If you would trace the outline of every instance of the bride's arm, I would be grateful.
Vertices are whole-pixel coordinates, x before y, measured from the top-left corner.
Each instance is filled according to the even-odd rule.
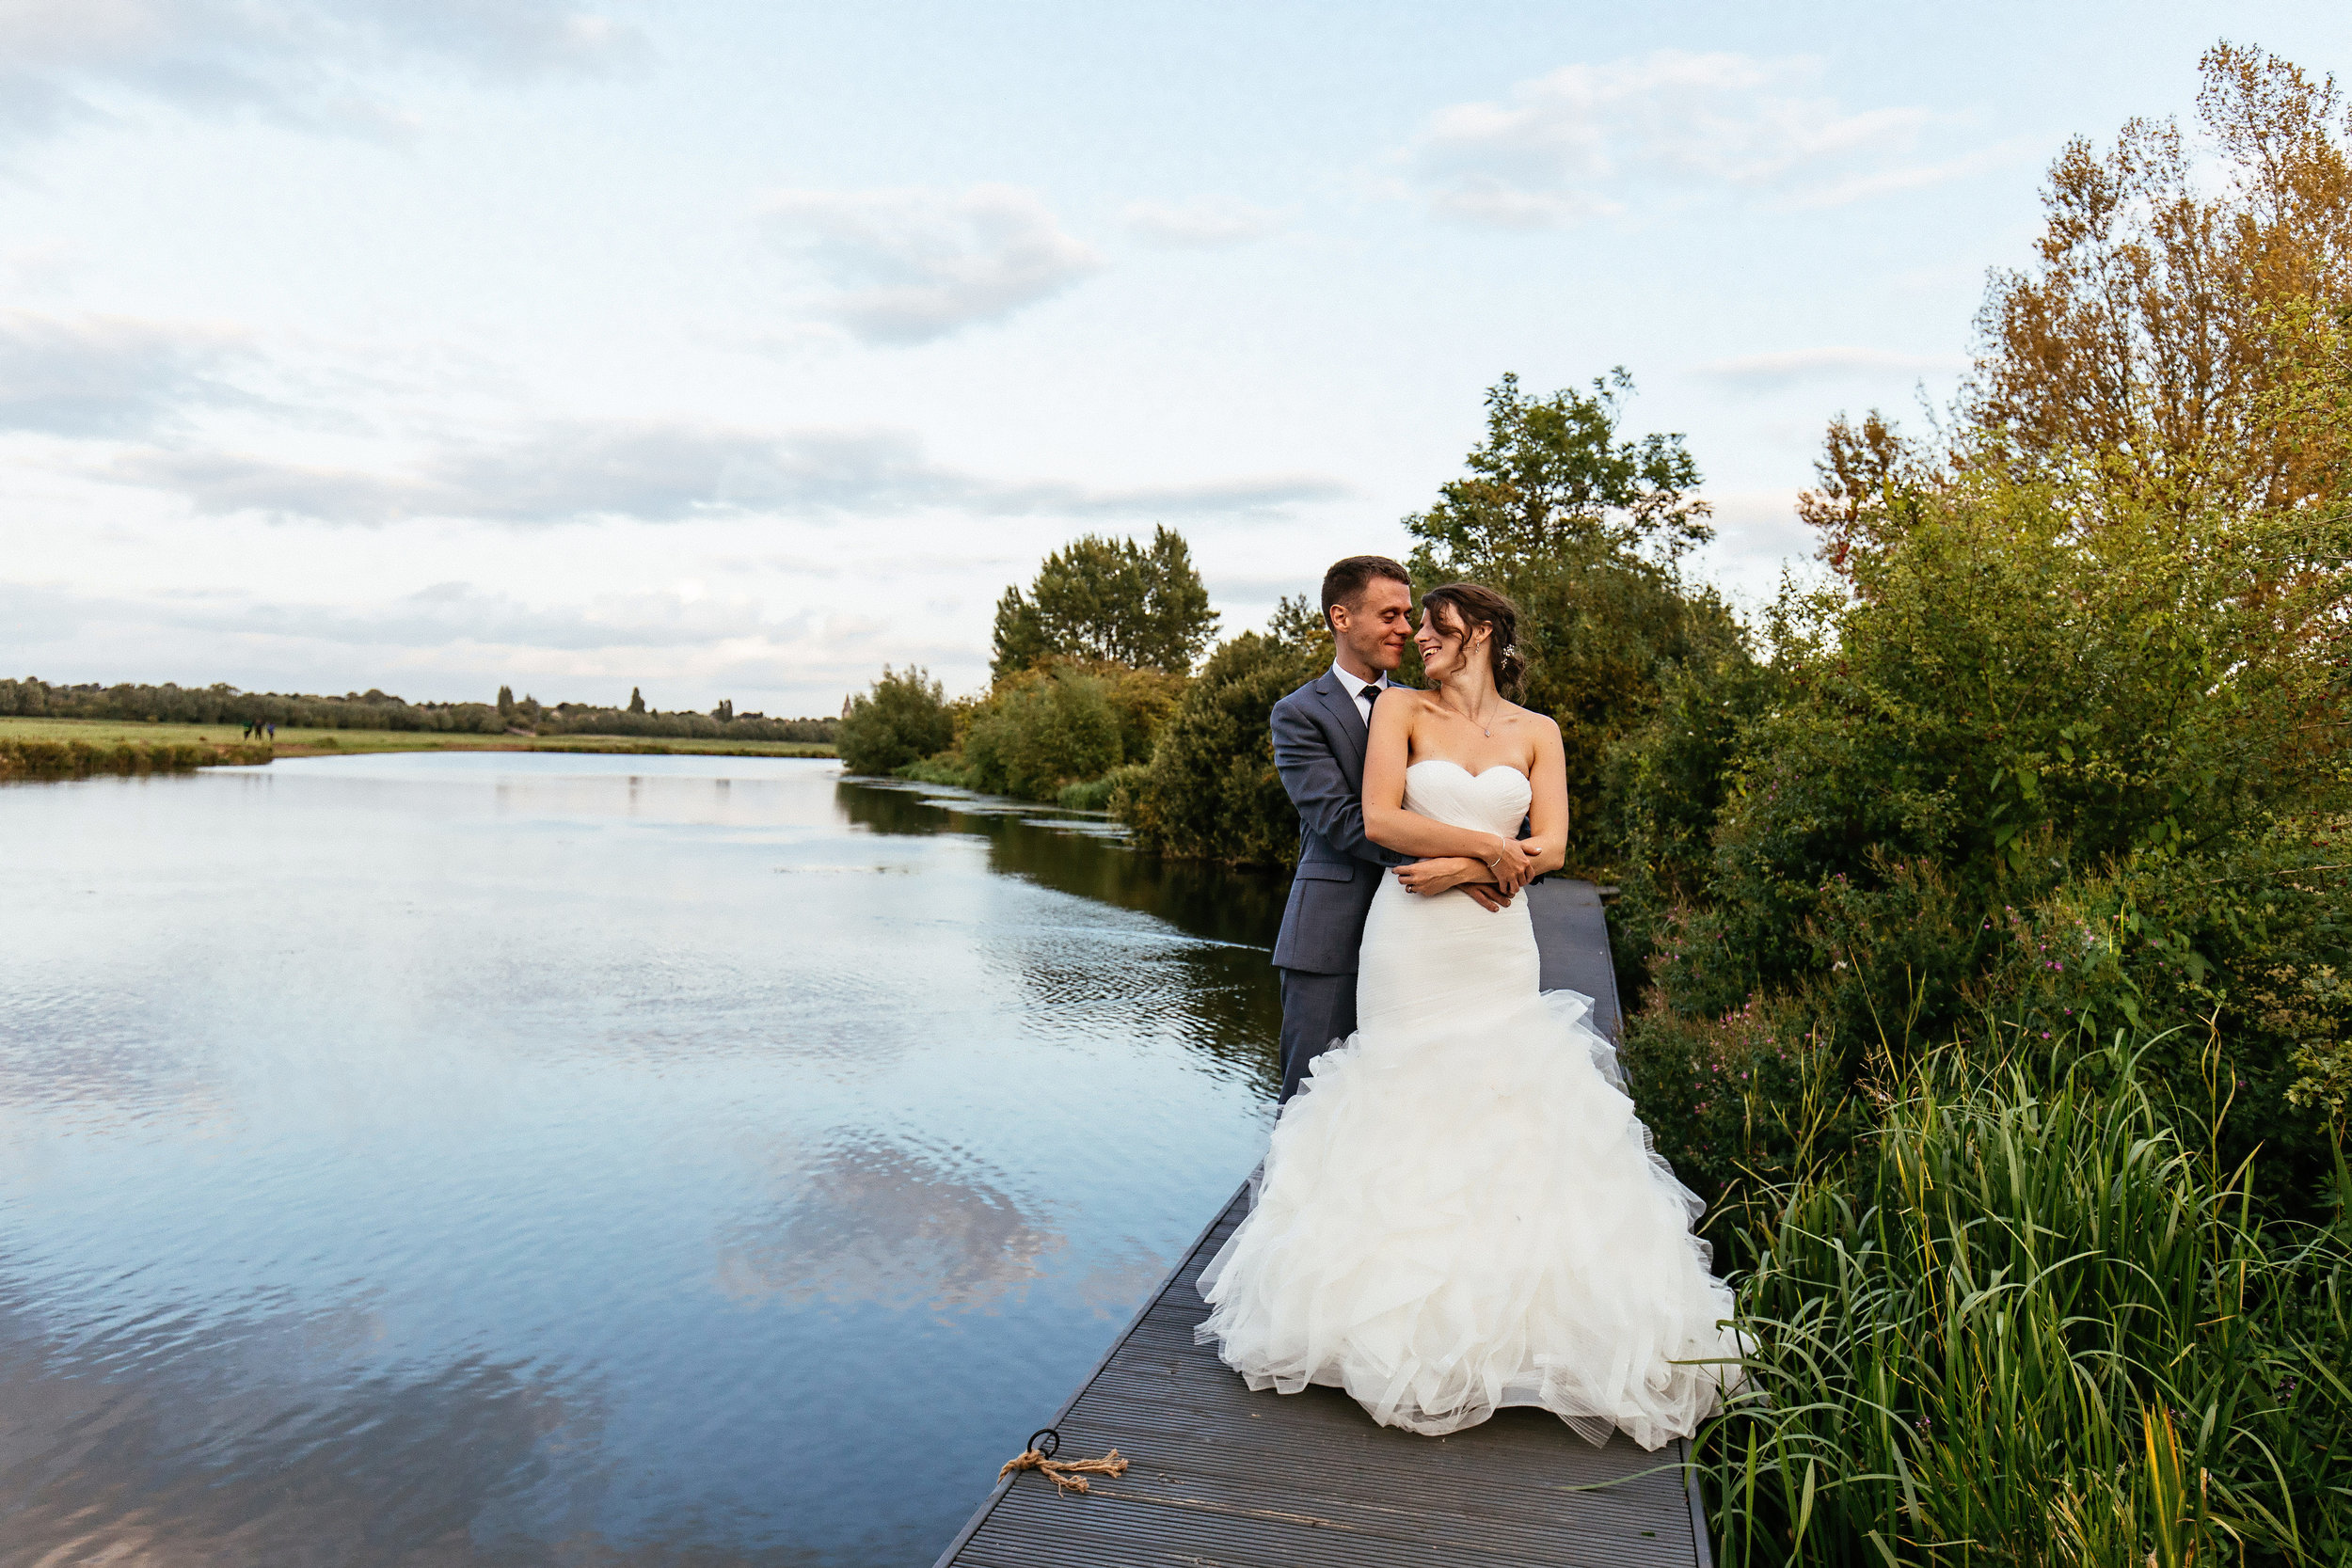
[[[1418,858],[1467,857],[1495,868],[1496,879],[1507,888],[1515,888],[1527,879],[1520,844],[1498,834],[1452,826],[1406,810],[1403,802],[1412,721],[1411,709],[1422,694],[1391,688],[1375,703],[1365,760],[1363,807],[1367,837],[1385,847]],[[1565,789],[1564,763],[1559,775]]]
[[[1538,714],[1534,761],[1531,775],[1530,836],[1519,843],[1533,861],[1533,877],[1559,870],[1565,863],[1565,845],[1571,820],[1566,789],[1564,746],[1557,722]]]

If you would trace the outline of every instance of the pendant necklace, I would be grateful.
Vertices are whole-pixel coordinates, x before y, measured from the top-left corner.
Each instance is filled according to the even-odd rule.
[[[1454,710],[1468,721],[1482,725],[1482,734],[1490,738],[1491,735],[1491,719],[1483,721],[1469,713],[1461,713],[1461,710]]]

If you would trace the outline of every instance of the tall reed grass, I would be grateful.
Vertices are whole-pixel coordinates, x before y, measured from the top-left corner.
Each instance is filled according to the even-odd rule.
[[[2264,1220],[2255,1202],[2256,1163],[2224,1168],[2217,1154],[2233,1085],[2217,1046],[2207,1053],[2209,1102],[2202,1108],[2158,1102],[2121,1039],[2066,1064],[2026,1054],[1988,1062],[1954,1046],[1881,1082],[1878,1131],[1846,1159],[1764,1189],[1750,1210],[1741,1313],[1755,1342],[1742,1386],[1695,1449],[1724,1564],[2108,1565],[2160,1568],[2221,1563],[2352,1564],[2352,1258],[2340,1211],[2333,1229]],[[1790,1108],[1799,1133],[1828,1122],[1834,1108],[1814,1101]]]

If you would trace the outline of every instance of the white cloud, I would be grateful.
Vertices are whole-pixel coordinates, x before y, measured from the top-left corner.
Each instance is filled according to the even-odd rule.
[[[1709,491],[1716,539],[1697,551],[1692,563],[1701,574],[1724,591],[1741,610],[1753,617],[1772,602],[1786,575],[1802,586],[1820,581],[1823,573],[1813,556],[1820,538],[1795,513],[1796,488]]]
[[[1816,61],[1663,51],[1638,59],[1567,67],[1516,86],[1507,102],[1460,103],[1436,114],[1406,153],[1421,195],[1439,214],[1468,221],[1515,228],[1549,227],[1618,214],[1669,196],[1705,190],[1793,191],[1837,202],[1952,177],[1977,166],[1968,160],[1920,168],[1903,165],[1933,115],[1916,106],[1851,111],[1814,89],[1822,71]]]
[[[1947,374],[1967,369],[1968,359],[1958,355],[1910,355],[1863,347],[1834,346],[1751,355],[1719,360],[1696,367],[1700,374],[1742,390],[1760,391],[1804,383],[1844,379]]]
[[[373,526],[409,517],[445,517],[516,525],[545,525],[606,516],[661,523],[714,515],[759,514],[824,519],[948,510],[997,515],[1134,516],[1263,515],[1299,502],[1346,495],[1346,485],[1314,475],[1279,475],[1169,485],[1093,486],[1055,480],[1007,480],[931,463],[913,435],[891,430],[759,432],[715,425],[655,421],[551,421],[505,441],[443,446],[405,469],[383,471],[295,464],[266,456],[152,446],[123,451],[99,475],[182,496],[201,515],[254,513],[280,518]]]
[[[868,343],[914,344],[944,338],[968,326],[1000,320],[1062,291],[1103,267],[1097,252],[1069,234],[1034,192],[988,183],[957,194],[922,188],[853,192],[791,191],[775,194],[765,206],[787,245],[803,255],[835,291],[818,303],[819,312]]]
[[[530,525],[603,515],[669,522],[705,512],[768,510],[819,515],[920,505],[939,483],[912,436],[899,432],[807,431],[778,436],[716,426],[647,422],[554,423],[504,445],[454,448],[437,456],[424,468],[440,514]]]
[[[174,425],[193,406],[251,401],[220,377],[244,353],[244,336],[234,331],[105,316],[65,318],[18,311],[0,311],[0,430],[83,437],[149,436]]]
[[[1995,146],[1942,162],[1853,174],[1797,194],[1788,204],[1795,210],[1820,210],[1932,186],[2019,162],[2033,155],[2031,144],[2014,138]]]
[[[106,101],[125,91],[200,111],[254,108],[296,120],[366,122],[384,119],[352,86],[358,74],[422,62],[456,62],[485,73],[511,75],[596,68],[634,54],[640,41],[630,29],[554,0],[8,0],[0,6],[0,134],[35,135],[103,115]]]
[[[1212,248],[1244,244],[1276,233],[1283,224],[1279,214],[1233,199],[1217,198],[1198,198],[1180,205],[1140,201],[1129,204],[1121,213],[1121,221],[1131,233],[1152,244],[1175,248]]]
[[[80,266],[84,258],[76,245],[56,239],[10,247],[0,254],[0,274],[4,274],[12,289],[19,293],[51,293],[58,291]]]
[[[698,648],[743,639],[789,640],[805,630],[806,616],[777,622],[755,601],[740,597],[691,596],[674,590],[599,595],[583,603],[540,607],[459,580],[433,584],[383,605],[353,607],[268,603],[167,609],[162,617],[201,627],[235,626],[245,632],[371,646],[439,647],[455,643],[571,651],[622,648]]]

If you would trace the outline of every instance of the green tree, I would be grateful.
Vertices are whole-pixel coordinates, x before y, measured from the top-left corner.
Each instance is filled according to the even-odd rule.
[[[502,684],[498,689],[497,707],[501,718],[510,718],[515,710],[516,704],[511,686]]]
[[[1982,347],[1960,408],[1977,461],[2063,482],[2084,504],[2077,524],[2096,527],[2105,505],[2165,507],[2185,516],[2202,507],[2271,509],[2342,500],[2352,484],[2352,451],[2338,401],[2298,398],[2296,384],[2342,355],[2344,329],[2352,320],[2352,151],[2336,131],[2346,107],[2337,86],[2262,50],[2220,42],[2201,58],[2200,146],[2170,120],[2131,119],[2105,156],[2077,135],[2052,164],[2043,195],[2047,219],[2030,270],[1995,273],[1979,320]],[[2201,190],[2198,175],[2208,170],[2221,177]]]
[[[1654,939],[1655,1007],[1635,1020],[1628,1055],[1679,1080],[1683,1062],[1737,1053],[1738,1020],[1794,1009],[1783,1039],[1817,1031],[1855,1075],[1871,1052],[1898,1060],[1934,1041],[1979,1037],[1990,1007],[2033,1017],[2029,1037],[2071,1050],[2090,1028],[2178,1033],[2147,1064],[2184,1094],[2201,1094],[2207,1042],[2226,1039],[2245,1129],[2308,1180],[2326,1168],[2314,1116],[2288,1103],[2297,1080],[2324,1068],[2337,1007],[2332,976],[2352,972],[2352,919],[2340,873],[2352,790],[2344,740],[2351,729],[2352,521],[2302,513],[2196,520],[2185,549],[2171,504],[2106,502],[2101,527],[2085,532],[2070,492],[1964,468],[1886,543],[1851,555],[1851,585],[1785,596],[1768,627],[1769,665],[1744,681],[1713,679],[1700,703],[1675,702],[1629,751],[1659,783],[1645,792],[1713,802],[1703,869],[1690,872],[1697,824],[1664,810],[1650,826],[1685,869],[1675,886],[1644,888],[1629,875],[1618,927]],[[1743,1134],[1722,1125],[1701,1142],[1733,1156]]]
[[[1327,660],[1333,649],[1334,640],[1328,623],[1314,597],[1302,594],[1281,596],[1268,625],[1267,635],[1278,641],[1304,648],[1320,648]]]
[[[1467,458],[1468,476],[1442,484],[1438,503],[1404,520],[1417,543],[1411,565],[1429,578],[1507,579],[1531,565],[1643,554],[1671,562],[1713,536],[1695,463],[1675,433],[1618,440],[1623,397],[1633,389],[1631,376],[1621,367],[1593,382],[1590,395],[1565,388],[1541,400],[1521,395],[1517,374],[1507,374],[1486,393],[1486,437]]]
[[[1569,771],[1572,864],[1611,866],[1625,848],[1603,788],[1609,748],[1657,713],[1670,671],[1688,663],[1744,662],[1739,625],[1718,594],[1685,581],[1677,563],[1690,549],[1712,537],[1696,466],[1677,434],[1621,438],[1622,400],[1633,384],[1621,368],[1582,393],[1570,389],[1539,399],[1524,395],[1512,374],[1488,390],[1486,437],[1466,458],[1467,475],[1442,485],[1438,503],[1404,520],[1416,542],[1409,567],[1423,586],[1457,578],[1485,581],[1511,594],[1522,609],[1518,642],[1530,666],[1521,701],[1560,722]]]
[[[633,686],[627,710],[633,714],[642,714],[647,711],[645,703],[639,689]]]
[[[1139,847],[1173,856],[1254,865],[1287,865],[1296,859],[1297,818],[1274,767],[1270,724],[1271,707],[1328,665],[1329,644],[1293,641],[1248,631],[1218,647],[1188,688],[1160,736],[1147,773],[1112,798],[1113,812],[1128,821]]]
[[[948,749],[955,737],[954,721],[942,687],[923,667],[911,667],[901,673],[887,666],[868,692],[846,700],[836,737],[837,750],[849,772],[881,775]]]
[[[1217,620],[1182,534],[1161,526],[1148,547],[1127,539],[1088,534],[1046,558],[1027,593],[1009,587],[996,608],[992,673],[998,679],[1025,671],[1042,658],[1058,657],[1186,674],[1213,637]]]

